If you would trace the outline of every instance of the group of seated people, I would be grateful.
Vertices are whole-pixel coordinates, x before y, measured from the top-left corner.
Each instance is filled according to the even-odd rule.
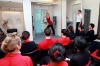
[[[90,24],[89,26],[89,30],[86,34],[84,31],[84,27],[82,25],[79,29],[79,33],[76,35],[74,32],[74,30],[72,26],[68,27],[68,29],[62,29],[61,32],[62,37],[57,39],[53,39],[50,35],[51,35],[51,30],[48,28],[47,27],[44,31],[45,37],[45,39],[38,44],[37,45],[34,41],[30,41],[29,39],[30,37],[30,33],[27,31],[23,31],[21,39],[17,34],[17,29],[8,29],[7,32],[8,33],[6,37],[3,42],[2,41],[0,53],[4,55],[5,53],[5,56],[0,57],[1,58],[0,61],[0,66],[37,66],[38,63],[41,66],[90,66],[90,53],[91,51],[87,49],[88,44],[87,42],[88,38],[90,41],[90,37],[93,37],[94,36],[94,32],[93,27],[94,29],[94,24]],[[75,52],[73,53],[71,57],[65,56],[67,55],[66,52],[67,51],[66,47],[70,46],[70,45],[72,43],[74,45],[71,45],[72,46],[74,47]],[[39,38],[41,38],[40,36]],[[91,49],[90,47],[89,49]]]

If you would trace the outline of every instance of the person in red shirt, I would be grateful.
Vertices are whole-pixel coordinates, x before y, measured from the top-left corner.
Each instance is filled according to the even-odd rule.
[[[53,34],[54,35],[55,35],[55,31],[53,27],[53,22],[51,21],[49,13],[46,13],[46,17],[48,24],[47,28],[51,27]]]
[[[12,33],[14,32],[11,33],[6,37],[1,46],[1,50],[6,53],[6,56],[4,58],[0,59],[0,66],[33,66],[33,64],[31,58],[27,56],[23,56],[19,53],[22,53],[20,51],[21,45],[21,41],[19,36],[17,36],[17,32],[15,33],[16,32]],[[5,62],[6,62],[6,63],[5,64]]]
[[[41,50],[48,50],[55,42],[56,44],[56,40],[50,37],[51,31],[49,28],[46,28],[44,31],[46,37],[45,38],[45,39],[38,44],[38,49]]]
[[[51,49],[50,47],[48,54],[49,52],[50,62],[48,65],[41,65],[44,66],[68,66],[68,63],[64,61],[65,57],[64,59],[65,50],[64,46],[59,43],[54,43],[56,44],[52,45]]]
[[[63,46],[67,46],[71,41],[69,37],[65,36],[67,35],[67,30],[66,29],[62,29],[61,31],[62,35],[62,38],[59,38],[57,41],[57,42],[62,44]]]

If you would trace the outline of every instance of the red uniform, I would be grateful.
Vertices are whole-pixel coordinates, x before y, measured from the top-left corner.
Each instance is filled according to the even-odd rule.
[[[52,25],[53,23],[50,18],[51,17],[47,18],[46,18],[49,25]]]
[[[64,61],[60,62],[56,65],[59,66],[68,66],[68,63]],[[49,64],[47,65],[41,65],[44,66],[53,66]]]
[[[4,58],[0,59],[0,66],[33,66],[33,64],[31,58],[27,56],[22,56],[21,54],[17,53],[15,54],[7,54]]]
[[[46,39],[39,43],[38,45],[38,49],[41,50],[46,50],[50,48],[55,42],[56,44],[56,40],[51,38],[52,39]]]
[[[62,44],[63,46],[67,46],[71,41],[69,37],[65,37],[67,38],[59,38],[57,41],[57,42]]]

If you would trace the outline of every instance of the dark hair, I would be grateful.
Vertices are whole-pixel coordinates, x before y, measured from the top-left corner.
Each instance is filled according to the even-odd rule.
[[[49,55],[52,61],[55,62],[59,62],[64,60],[65,49],[64,46],[59,43],[56,43],[53,45],[52,46],[49,50]]]
[[[62,29],[61,32],[61,34],[62,32],[64,36],[65,35],[66,37],[67,33],[67,30],[66,29]]]
[[[44,31],[44,32],[46,36],[50,36],[51,32],[52,31],[48,28],[47,27]]]
[[[70,32],[74,32],[73,28],[74,27],[70,26],[68,28]]]
[[[17,32],[17,29],[7,29],[7,33],[10,33]]]
[[[81,10],[77,10],[81,13],[83,12]]]
[[[84,51],[85,50],[87,46],[87,42],[86,41],[83,37],[79,36],[77,37],[76,37],[74,42],[75,46],[78,50]]]
[[[94,27],[96,26],[92,23],[90,24],[93,29]]]
[[[29,38],[30,34],[28,31],[23,31],[22,35],[22,39],[25,40],[27,40]]]

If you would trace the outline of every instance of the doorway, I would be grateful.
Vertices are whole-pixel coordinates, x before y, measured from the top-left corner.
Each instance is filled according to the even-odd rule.
[[[98,35],[98,39],[100,40],[100,25],[99,27],[100,23],[100,3],[99,5],[99,15],[98,26],[98,33],[97,31]]]
[[[42,35],[43,35],[45,27],[46,28],[47,27],[46,14],[48,11],[47,9],[34,9],[34,29],[35,33],[34,37],[35,35],[34,39],[38,38],[37,37],[37,36]]]
[[[76,30],[76,21],[77,15],[77,11],[82,9],[81,4],[80,2],[79,4],[77,4],[73,5],[72,9],[72,13],[73,23],[74,30]]]

